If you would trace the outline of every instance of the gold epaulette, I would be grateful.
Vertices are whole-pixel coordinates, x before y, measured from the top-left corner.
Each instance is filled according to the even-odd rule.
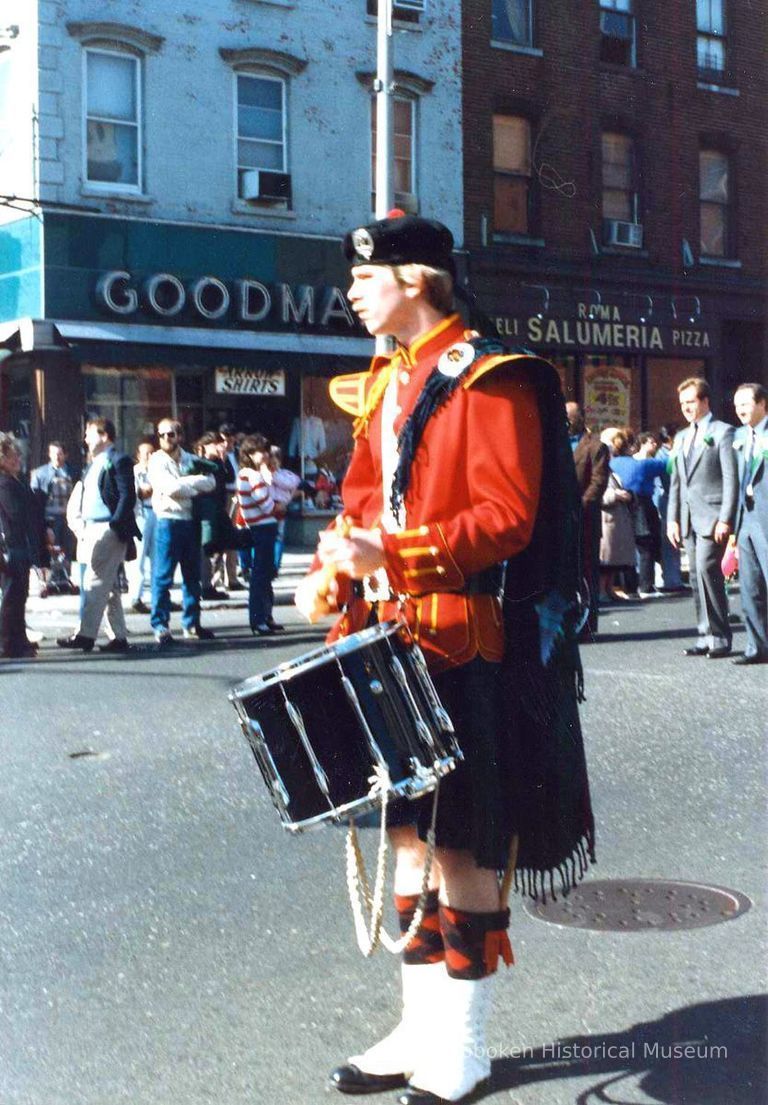
[[[366,386],[372,375],[369,371],[343,375],[332,378],[329,383],[329,393],[334,404],[346,413],[358,419],[362,414],[365,408],[365,402]]]
[[[353,434],[355,438],[367,433],[369,421],[382,399],[394,371],[399,363],[399,358],[396,356],[387,362],[384,362],[381,368],[377,371],[366,374],[370,383],[370,387],[366,396],[363,408],[353,427]]]

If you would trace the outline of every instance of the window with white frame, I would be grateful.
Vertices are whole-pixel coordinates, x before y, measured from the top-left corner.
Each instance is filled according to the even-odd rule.
[[[599,0],[601,41],[600,46],[600,58],[602,62],[633,67],[636,63],[636,23],[633,8],[633,0]]]
[[[418,209],[415,164],[416,113],[417,101],[411,98],[394,97],[392,101],[393,111],[393,169],[394,199],[397,206],[409,213],[416,213]],[[371,104],[372,174],[372,210],[375,210],[376,202],[375,184],[376,180],[376,139],[377,135],[376,98],[372,97]]]
[[[264,75],[236,73],[237,113],[237,166],[238,194],[239,198],[258,199],[258,194],[253,196],[251,186],[254,179],[254,170],[275,174],[287,173],[286,126],[286,83],[282,78]]]
[[[404,23],[419,24],[421,15],[426,12],[426,0],[403,0],[403,4],[394,0],[392,12],[394,20]],[[366,14],[375,18],[378,14],[378,0],[366,0]]]
[[[726,258],[730,256],[731,230],[731,194],[729,157],[719,150],[708,148],[701,148],[699,152],[700,250],[702,256]]]
[[[493,225],[495,233],[528,236],[531,232],[531,195],[532,173],[531,144],[531,123],[526,117],[496,114],[493,118],[494,215]]]
[[[141,60],[137,57],[108,50],[86,49],[85,54],[85,181],[95,187],[128,192],[140,192],[142,179],[141,90]]]
[[[637,223],[638,205],[635,143],[629,135],[619,132],[605,131],[602,135],[602,213],[604,220]]]
[[[726,45],[725,34],[726,30],[725,19],[724,0],[696,0],[697,18],[697,64],[699,71],[709,75],[723,76],[726,68]]]
[[[496,42],[525,47],[533,47],[533,0],[492,0],[492,40]]]

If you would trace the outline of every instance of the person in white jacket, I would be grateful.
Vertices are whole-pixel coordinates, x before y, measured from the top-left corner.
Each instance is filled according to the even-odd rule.
[[[200,565],[201,549],[198,523],[193,520],[192,501],[196,495],[215,490],[215,477],[207,474],[195,474],[196,457],[181,448],[182,430],[178,421],[166,417],[158,426],[160,449],[153,454],[148,464],[148,477],[153,491],[152,504],[156,519],[154,554],[151,562],[152,606],[150,620],[157,644],[162,647],[172,644],[174,639],[169,629],[170,611],[170,589],[177,565],[182,569],[182,628],[184,637],[198,640],[214,638],[213,631],[200,626]]]

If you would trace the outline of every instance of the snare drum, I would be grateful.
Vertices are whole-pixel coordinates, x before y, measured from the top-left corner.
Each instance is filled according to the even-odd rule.
[[[381,797],[370,793],[374,768],[386,769],[390,782],[389,797],[413,799],[433,791],[439,779],[453,769],[462,755],[455,740],[452,723],[441,704],[421,652],[400,624],[391,621],[366,629],[245,681],[229,695],[284,826],[293,832],[358,816],[380,805]]]

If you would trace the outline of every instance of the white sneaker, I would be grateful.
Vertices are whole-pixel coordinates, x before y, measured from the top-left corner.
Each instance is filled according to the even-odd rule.
[[[154,631],[155,640],[160,649],[174,644],[175,640],[170,631],[166,628]]]

